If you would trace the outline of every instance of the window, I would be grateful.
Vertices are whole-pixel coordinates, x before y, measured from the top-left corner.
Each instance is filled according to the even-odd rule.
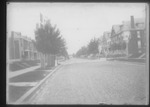
[[[140,31],[137,31],[137,38],[140,38]]]
[[[141,41],[138,41],[138,48],[141,48]]]
[[[137,52],[141,53],[143,51],[140,50]]]

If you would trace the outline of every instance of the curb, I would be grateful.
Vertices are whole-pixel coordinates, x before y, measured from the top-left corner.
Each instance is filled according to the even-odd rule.
[[[14,103],[12,104],[24,104],[22,102],[29,96],[40,86],[49,78],[52,74],[63,66],[64,65],[60,65],[58,66],[50,73],[42,80],[34,87],[32,88],[21,97]]]
[[[113,61],[120,62],[121,62],[125,64],[135,65],[142,66],[146,65],[146,63],[140,62],[133,62],[125,61],[115,60]]]

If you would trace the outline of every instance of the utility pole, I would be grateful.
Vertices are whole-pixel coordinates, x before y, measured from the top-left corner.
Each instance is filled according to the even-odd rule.
[[[149,102],[149,44],[148,46],[149,40],[149,7],[148,3],[146,4],[145,5],[145,24],[146,34],[145,32],[146,36],[145,34],[146,38],[146,41],[147,39],[146,44],[146,55],[147,53],[146,58],[146,64],[147,66],[146,67],[147,73],[144,73],[147,75],[144,75],[148,78],[146,78],[147,80],[145,81],[147,81],[146,85],[147,83],[146,90],[146,96],[147,94],[146,99],[146,103],[148,106]]]
[[[100,58],[100,54],[102,50],[102,46],[100,44],[98,48],[99,52],[99,60]]]
[[[129,44],[128,46],[129,41],[127,39],[126,42],[126,50],[127,54],[126,52],[127,56],[129,55],[128,48]]]

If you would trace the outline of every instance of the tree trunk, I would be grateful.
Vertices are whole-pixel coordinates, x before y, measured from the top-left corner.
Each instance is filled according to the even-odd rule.
[[[126,43],[126,56],[128,57],[129,54],[128,49],[128,40]]]
[[[54,59],[52,54],[50,57],[50,66],[53,67],[53,61]]]
[[[43,54],[41,54],[41,68],[45,68],[45,55]]]
[[[48,55],[50,54],[46,54],[46,67],[48,64]]]
[[[41,52],[40,55],[40,56],[41,68],[43,68],[43,56]]]
[[[55,56],[54,55],[50,55],[49,53],[48,58],[48,64],[47,65],[52,67],[55,66]]]
[[[43,57],[44,61],[44,69],[46,65],[46,55],[44,53],[44,59]]]
[[[55,66],[59,65],[57,63],[57,56],[55,56]]]
[[[46,59],[48,59],[47,64],[47,66],[51,66],[51,56],[52,55],[48,54],[48,58]]]

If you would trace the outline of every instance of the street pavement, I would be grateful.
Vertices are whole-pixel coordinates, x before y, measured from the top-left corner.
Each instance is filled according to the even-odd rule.
[[[145,104],[146,102],[146,95],[147,97],[146,91],[147,93],[146,89],[147,79],[146,81],[147,74],[146,67],[145,65],[141,65],[121,62],[119,61],[107,61],[103,59],[98,60],[76,59],[71,59],[63,63],[60,63],[64,66],[63,67],[57,71],[49,78],[47,80],[43,86],[41,90],[38,91],[35,96],[26,103],[31,104],[98,104],[102,103],[109,104]]]

